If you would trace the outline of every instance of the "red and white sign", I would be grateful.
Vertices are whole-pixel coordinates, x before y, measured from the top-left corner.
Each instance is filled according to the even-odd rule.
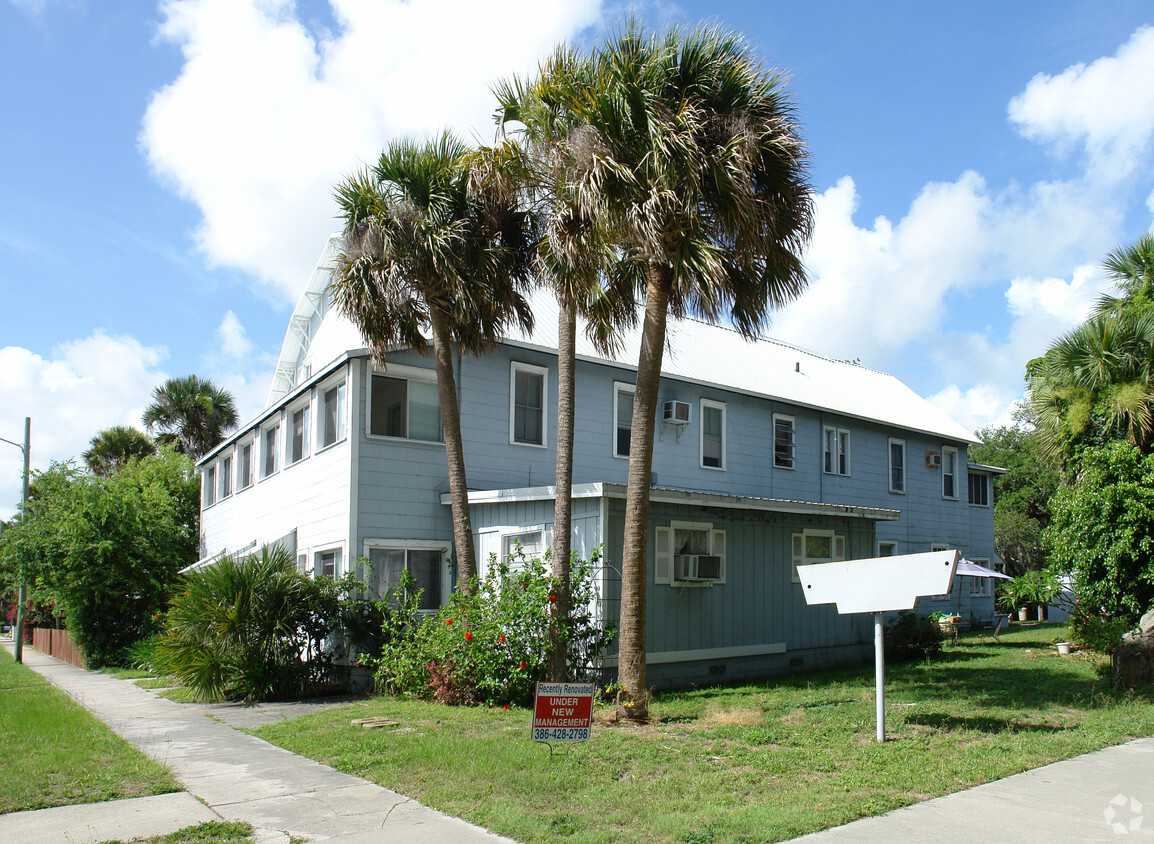
[[[594,683],[559,683],[539,682],[537,686],[532,727],[532,740],[544,742],[587,741],[590,736]]]

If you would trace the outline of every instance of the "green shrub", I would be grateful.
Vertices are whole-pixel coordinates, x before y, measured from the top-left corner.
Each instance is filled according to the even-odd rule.
[[[924,615],[908,612],[902,612],[885,624],[884,645],[886,661],[895,663],[933,657],[939,655],[942,650],[943,634],[936,621]]]
[[[491,558],[488,573],[472,596],[456,591],[445,608],[424,617],[417,610],[419,594],[408,579],[395,597],[390,629],[395,633],[376,656],[362,657],[375,667],[377,684],[390,693],[427,699],[433,698],[448,704],[527,705],[533,698],[536,683],[546,677],[549,611],[557,586],[548,569],[549,556],[528,558],[519,550],[508,561]],[[590,561],[575,561],[571,575],[573,615],[563,634],[571,680],[592,677],[594,661],[609,643],[612,634],[596,626],[589,609],[593,596]]]
[[[155,650],[156,663],[204,698],[250,702],[334,691],[340,687],[342,670],[335,661],[342,654],[331,646],[344,639],[339,617],[357,583],[351,579],[339,582],[330,577],[313,578],[297,570],[293,556],[276,544],[244,557],[228,556],[200,571],[185,576],[170,604],[164,635]]]
[[[1078,601],[1069,610],[1070,615],[1069,626],[1071,642],[1083,648],[1102,654],[1110,655],[1121,642],[1122,636],[1133,628],[1136,620],[1134,616],[1127,614],[1112,616],[1106,613],[1089,609],[1086,604]]]

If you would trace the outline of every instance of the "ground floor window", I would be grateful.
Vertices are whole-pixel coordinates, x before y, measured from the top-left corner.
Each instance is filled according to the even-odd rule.
[[[792,582],[801,583],[798,566],[846,560],[846,538],[832,530],[814,529],[807,529],[799,533],[792,534]]]
[[[677,586],[724,584],[726,575],[725,566],[726,537],[724,530],[714,530],[712,523],[701,523],[672,521],[670,527],[656,527],[655,562],[655,583]]]
[[[969,594],[974,597],[987,597],[993,594],[992,578],[988,577],[969,577]],[[989,559],[985,558],[974,558],[971,562],[982,567],[989,568]]]
[[[436,611],[441,606],[444,547],[406,547],[400,543],[392,546],[367,543],[367,554],[371,567],[370,585],[379,596],[384,597],[389,589],[400,586],[402,573],[407,570],[421,591],[419,610]]]
[[[318,551],[314,553],[314,572],[315,576],[339,577],[341,573],[341,549],[337,548]]]

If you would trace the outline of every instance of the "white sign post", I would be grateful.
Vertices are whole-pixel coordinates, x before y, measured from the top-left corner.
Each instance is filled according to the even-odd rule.
[[[878,742],[885,742],[884,705],[884,678],[885,674],[883,616],[884,612],[914,609],[920,597],[950,593],[960,554],[956,549],[918,554],[797,566],[807,605],[835,603],[839,614],[872,612],[874,623],[876,720]]]

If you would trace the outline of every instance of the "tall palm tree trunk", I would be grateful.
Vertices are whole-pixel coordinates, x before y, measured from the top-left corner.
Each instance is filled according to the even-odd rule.
[[[443,436],[446,453],[459,587],[465,594],[473,594],[472,581],[478,574],[472,533],[470,512],[467,497],[468,491],[458,404],[456,392],[449,316],[434,303],[429,309],[439,399],[442,417]]]
[[[647,548],[652,457],[659,383],[665,341],[667,312],[671,283],[671,271],[665,267],[650,265],[647,271],[647,291],[632,418],[622,566],[618,668],[619,681],[624,688],[622,703],[628,718],[641,721],[648,719],[648,696],[646,666],[646,620]]]
[[[570,296],[560,296],[558,324],[558,391],[554,530],[552,554],[552,574],[557,583],[556,602],[551,605],[549,676],[552,681],[561,682],[567,678],[566,639],[562,634],[567,628],[570,616],[570,585],[573,445],[574,435],[574,400],[576,336],[576,307]]]

